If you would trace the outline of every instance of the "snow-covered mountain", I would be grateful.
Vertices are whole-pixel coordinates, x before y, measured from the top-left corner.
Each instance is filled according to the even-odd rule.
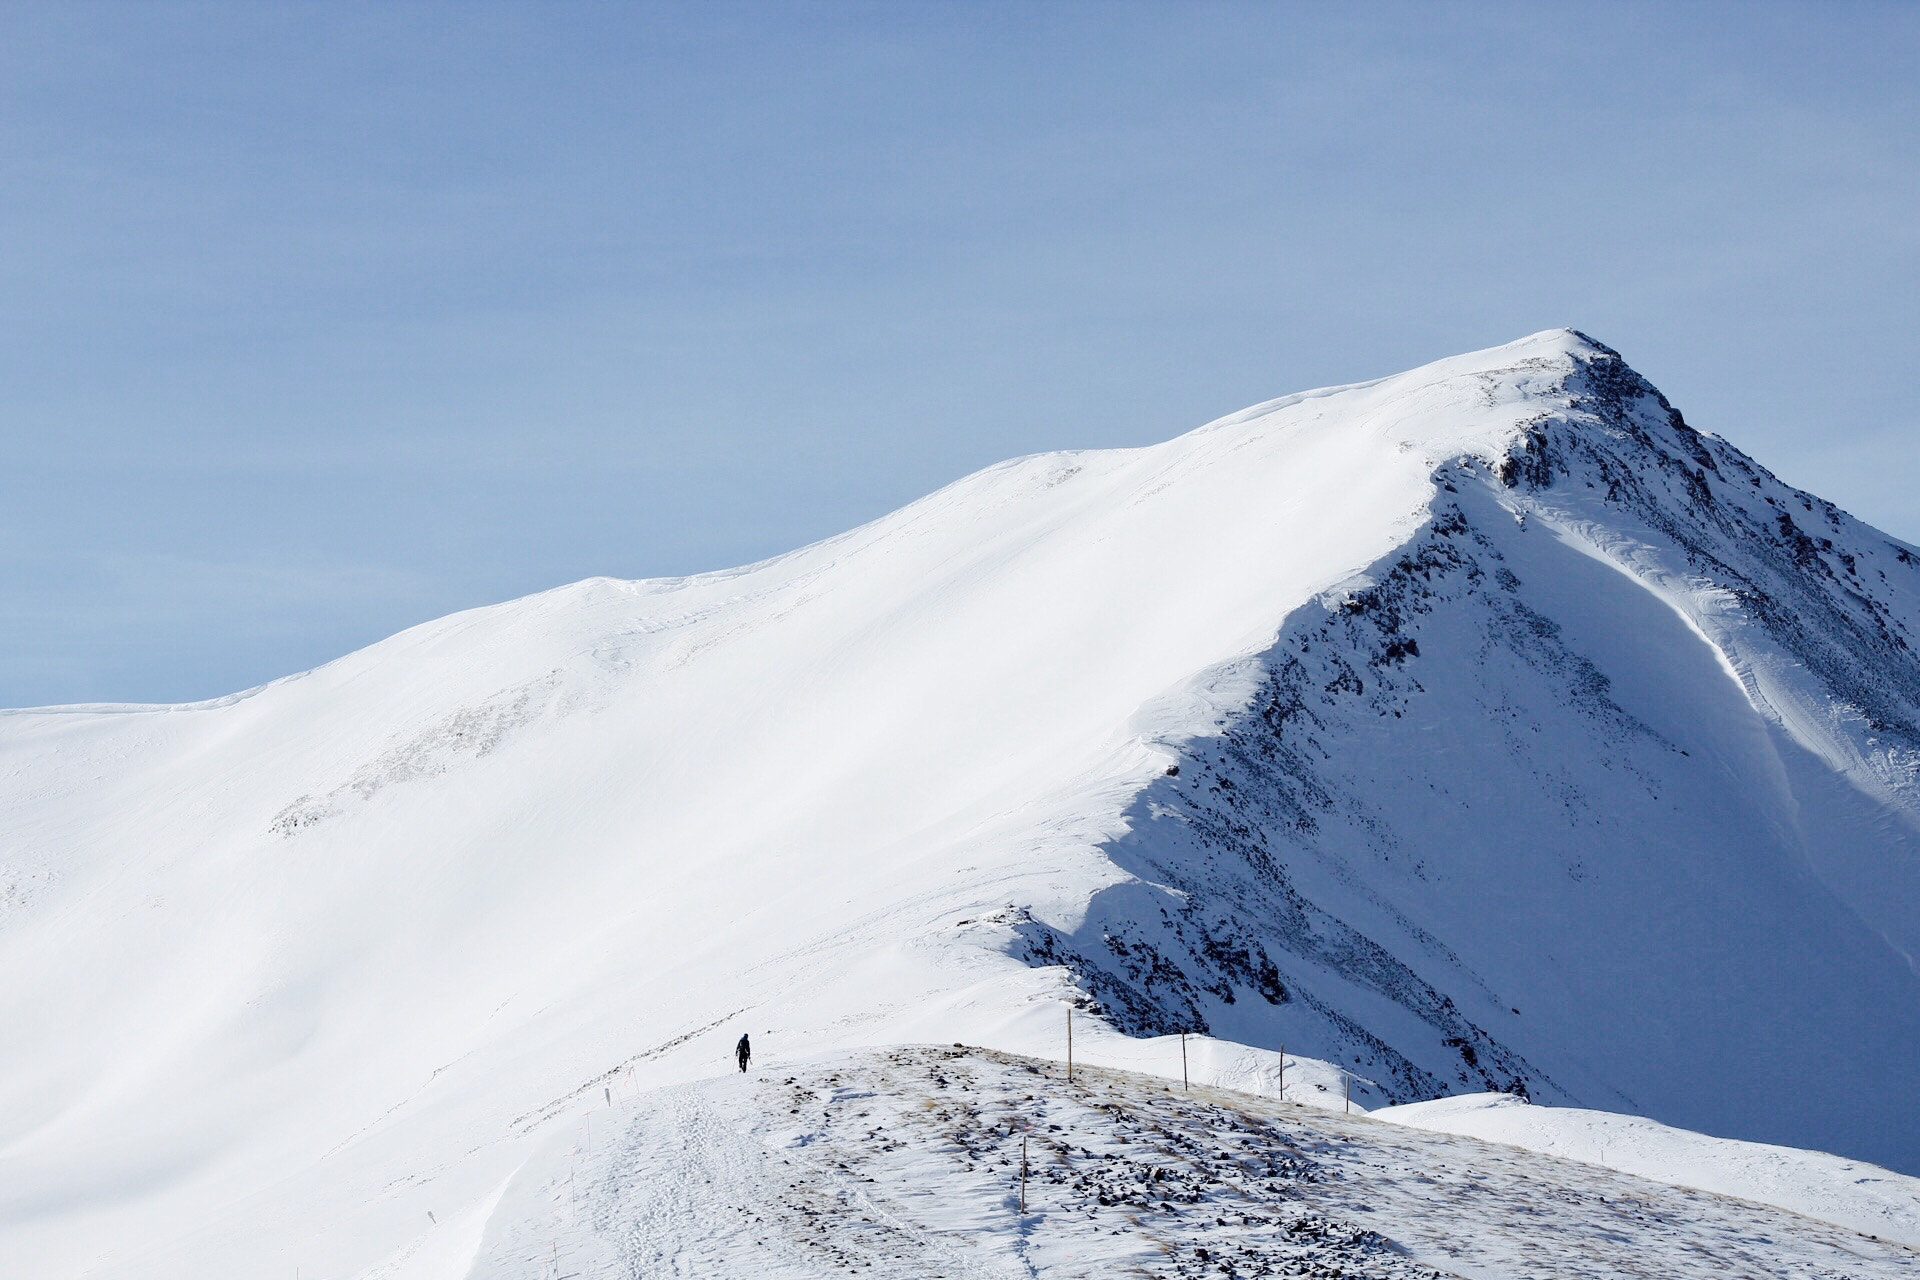
[[[1263,1084],[1280,1048],[1357,1072],[1365,1105],[1494,1088],[1920,1171],[1920,1114],[1911,1105],[1920,1018],[1920,552],[1779,481],[1722,440],[1696,432],[1610,349],[1560,330],[1383,380],[1278,399],[1149,449],[1046,455],[995,466],[861,529],[750,568],[667,581],[592,581],[428,624],[309,673],[210,704],[29,710],[0,715],[0,1247],[19,1275],[461,1277],[477,1264],[442,1223],[503,1239],[530,1154],[624,1090],[709,1076],[744,1029],[765,1059],[927,1041],[1059,1056],[1069,1002],[1080,1056],[1167,1072],[1168,1033],[1192,1030],[1206,1080]]]

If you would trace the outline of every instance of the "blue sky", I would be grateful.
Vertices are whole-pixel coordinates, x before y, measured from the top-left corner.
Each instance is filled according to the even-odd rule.
[[[212,697],[310,666],[428,618],[592,575],[649,576],[717,568],[781,551],[864,521],[985,463],[1042,449],[1147,444],[1274,394],[1384,373],[1567,323],[1617,347],[1701,425],[1898,536],[1920,541],[1920,437],[1911,386],[1920,267],[1920,6],[1908,4],[1406,5],[1069,4],[15,4],[0,10],[0,439],[0,705]]]

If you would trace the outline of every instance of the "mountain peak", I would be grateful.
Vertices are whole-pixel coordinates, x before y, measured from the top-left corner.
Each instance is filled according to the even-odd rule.
[[[1538,348],[1578,355],[1603,355],[1618,358],[1619,353],[1580,330],[1569,327],[1558,327],[1539,331],[1508,343],[1503,349]]]
[[[1050,1055],[1073,1007],[1076,1055],[1178,1054],[1150,1033],[1199,1033],[1236,1074],[1319,1058],[1351,1074],[1361,1106],[1485,1088],[1632,1111],[1733,1136],[1822,1147],[1920,1170],[1920,1117],[1907,1105],[1920,1011],[1920,557],[1696,432],[1608,347],[1561,328],[1375,381],[1290,395],[1149,448],[1041,455],[993,466],[863,527],[755,566],[672,580],[591,583],[431,623],[305,676],[174,714],[73,710],[0,716],[0,829],[26,834],[0,851],[0,1022],[23,1051],[0,1056],[0,1184],[34,1190],[0,1217],[0,1250],[26,1273],[152,1280],[260,1275],[324,1241],[312,1274],[384,1274],[446,1241],[533,1231],[560,1182],[541,1175],[623,1089],[712,1075],[750,1026],[757,1065],[865,1045],[956,1042]],[[88,1269],[101,1239],[141,1245]]]
[[[1498,346],[1448,357],[1387,377],[1300,392],[1255,405],[1207,424],[1195,435],[1226,430],[1238,438],[1268,435],[1274,428],[1310,432],[1324,427],[1347,435],[1358,448],[1368,438],[1430,471],[1463,458],[1496,467],[1517,447],[1525,446],[1528,428],[1546,415],[1574,415],[1598,391],[1615,398],[1658,394],[1610,348],[1573,328],[1544,330]],[[1280,445],[1287,452],[1299,446],[1288,439]],[[1599,379],[1587,375],[1597,368],[1604,371]]]

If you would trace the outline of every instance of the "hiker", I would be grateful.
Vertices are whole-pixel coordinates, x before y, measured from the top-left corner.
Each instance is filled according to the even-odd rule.
[[[746,1072],[751,1056],[751,1049],[748,1035],[743,1033],[736,1045],[735,1053],[739,1068],[742,1073]]]

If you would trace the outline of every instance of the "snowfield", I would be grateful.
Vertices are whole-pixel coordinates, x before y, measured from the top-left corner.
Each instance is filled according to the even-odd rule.
[[[1044,455],[992,467],[860,529],[761,564],[677,580],[591,581],[427,624],[310,672],[202,705],[54,707],[0,715],[0,1276],[331,1280],[524,1274],[556,1207],[596,1216],[597,1274],[675,1274],[674,1215],[707,1211],[665,1185],[697,1169],[780,1228],[748,1266],[749,1223],[697,1237],[751,1274],[837,1266],[799,1221],[840,1219],[855,1250],[859,1212],[904,1233],[860,1256],[877,1267],[1099,1266],[1197,1266],[1197,1216],[1092,1205],[1107,1249],[1062,1215],[1008,1230],[986,1156],[914,1144],[855,1153],[844,1108],[819,1117],[890,1208],[800,1197],[760,1158],[782,1097],[798,1134],[824,1093],[810,1057],[894,1080],[867,1108],[905,1133],[931,1134],[928,1043],[985,1046],[951,1069],[998,1098],[1027,1068],[997,1053],[1059,1059],[1072,1007],[1078,1060],[1173,1080],[1183,1030],[1196,1085],[1287,1096],[1259,1126],[1308,1124],[1289,1105],[1352,1096],[1365,1109],[1503,1090],[1552,1106],[1409,1112],[1420,1123],[1580,1157],[1579,1167],[1457,1137],[1354,1120],[1397,1180],[1362,1212],[1339,1121],[1300,1149],[1342,1176],[1305,1182],[1345,1265],[1542,1275],[1556,1235],[1514,1223],[1577,1221],[1592,1274],[1667,1274],[1647,1258],[1767,1256],[1753,1230],[1790,1238],[1809,1274],[1867,1275],[1896,1258],[1859,1231],[1912,1241],[1907,1174],[1920,1173],[1920,659],[1920,555],[1693,429],[1610,349],[1563,329],[1374,382],[1277,399],[1148,449]],[[1315,1233],[1270,1207],[1210,1238],[1290,1266]],[[548,1200],[559,1146],[623,1096],[617,1136],[566,1197]],[[1442,1220],[1416,1204],[1421,1177],[1489,1185],[1485,1217]],[[743,1029],[796,1081],[710,1079]],[[1088,1077],[1172,1136],[1204,1122],[1116,1077]],[[1585,1120],[1593,1108],[1747,1143],[1839,1153],[1821,1161]],[[1093,1144],[1130,1145],[1078,1095],[1051,1095]],[[1709,1191],[1771,1201],[1810,1216],[1767,1227]],[[980,1143],[1010,1112],[963,1119]],[[1525,1186],[1567,1188],[1521,1209]]]

